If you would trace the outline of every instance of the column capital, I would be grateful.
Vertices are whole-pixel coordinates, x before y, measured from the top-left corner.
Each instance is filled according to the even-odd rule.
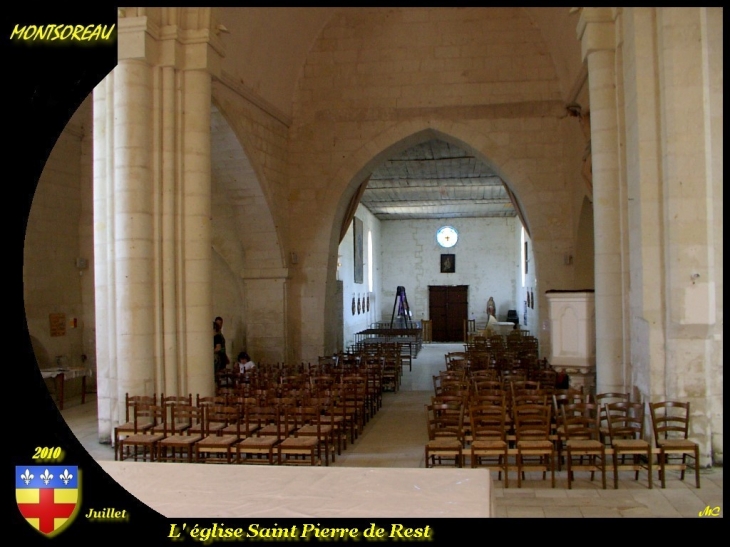
[[[582,8],[580,14],[577,26],[577,37],[581,42],[581,52],[582,60],[585,61],[589,54],[595,51],[602,50],[613,50],[616,46],[615,23],[618,12],[615,8]]]
[[[208,70],[213,76],[220,77],[221,58],[225,56],[225,49],[220,36],[226,29],[215,22],[215,8],[121,8],[119,12],[119,43],[118,54],[119,60],[133,59],[142,60],[153,66],[168,66],[183,70]]]

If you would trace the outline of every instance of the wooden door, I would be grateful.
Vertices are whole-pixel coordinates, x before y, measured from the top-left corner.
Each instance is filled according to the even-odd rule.
[[[437,342],[463,342],[463,329],[464,321],[468,316],[468,286],[429,286],[429,316],[432,322],[432,341]]]

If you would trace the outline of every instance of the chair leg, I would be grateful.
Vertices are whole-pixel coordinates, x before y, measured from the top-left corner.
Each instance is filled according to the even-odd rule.
[[[648,449],[647,454],[647,461],[648,479],[648,483],[649,489],[653,489],[653,479],[652,462],[653,456],[651,450],[652,449]]]
[[[694,460],[695,470],[696,488],[700,488],[700,477],[699,454],[699,446],[695,446],[694,453],[695,462]]]
[[[503,463],[504,467],[504,476],[505,476],[504,480],[505,488],[509,487],[508,475],[509,477],[508,457],[508,453],[506,452],[505,451]]]
[[[548,456],[550,468],[551,476],[551,488],[555,488],[556,485],[555,480],[555,456],[554,452]]]
[[[666,488],[666,475],[665,477],[666,470],[665,466],[667,461],[665,461],[666,455],[664,450],[660,450],[660,452],[658,456],[659,474],[662,489]]]

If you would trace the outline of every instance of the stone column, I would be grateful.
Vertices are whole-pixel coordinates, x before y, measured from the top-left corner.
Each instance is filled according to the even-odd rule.
[[[626,388],[623,301],[624,301],[621,245],[620,178],[619,168],[616,82],[615,31],[612,8],[582,8],[577,34],[581,41],[583,58],[587,62],[590,99],[594,211],[595,256],[596,378],[597,391],[622,391]]]
[[[155,392],[155,371],[154,322],[155,304],[153,280],[155,265],[154,261],[153,194],[153,179],[151,165],[151,128],[149,121],[151,110],[151,68],[145,61],[134,59],[120,60],[115,72],[115,88],[113,104],[115,115],[113,139],[114,171],[113,220],[114,226],[114,269],[116,324],[116,343],[117,363],[124,365],[117,368],[117,396],[123,402],[125,393],[142,394]]]
[[[185,358],[182,362],[187,369],[186,380],[183,392],[188,393],[212,394],[214,390],[214,377],[212,373],[212,298],[213,282],[212,278],[211,205],[210,111],[211,105],[211,79],[208,71],[197,69],[184,72],[181,77],[183,84],[181,135],[183,139],[182,151],[181,196],[181,240],[183,245],[182,282],[184,293],[181,303],[185,310],[185,321],[180,325],[185,337],[183,344]]]
[[[124,395],[214,393],[212,357],[211,173],[210,156],[211,73],[218,73],[222,49],[211,31],[213,14],[209,8],[128,8],[120,10],[118,67],[96,91],[94,105],[95,160],[94,189],[95,252],[97,311],[97,345],[100,439],[108,439],[114,426],[124,419]]]
[[[718,223],[715,201],[722,196],[722,85],[722,26],[722,9],[692,7],[671,9],[657,9],[656,23],[659,58],[659,96],[661,108],[662,189],[665,224],[664,286],[667,323],[665,369],[653,382],[652,389],[655,399],[676,399],[690,401],[692,405],[691,435],[700,442],[703,464],[710,464],[712,453],[722,460],[722,297],[717,295],[717,284],[722,282],[722,211]]]

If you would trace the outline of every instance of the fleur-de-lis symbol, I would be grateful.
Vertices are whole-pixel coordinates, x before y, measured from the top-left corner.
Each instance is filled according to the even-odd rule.
[[[50,474],[48,469],[46,469],[44,473],[40,477],[44,482],[47,486],[54,475]]]
[[[63,484],[67,485],[73,477],[73,475],[68,472],[68,469],[64,469],[64,473],[58,477],[65,483]]]
[[[25,483],[27,486],[30,482],[34,477],[35,476],[31,473],[30,473],[29,469],[26,469],[25,473],[21,474],[21,478]]]

